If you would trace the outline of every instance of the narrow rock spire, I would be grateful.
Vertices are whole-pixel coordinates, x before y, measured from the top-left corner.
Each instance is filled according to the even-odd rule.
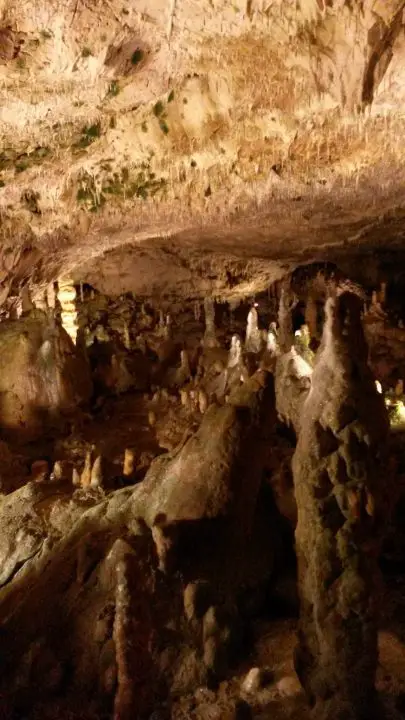
[[[296,535],[301,613],[295,662],[297,673],[319,720],[370,720],[375,717],[375,677],[377,665],[377,606],[378,550],[388,510],[389,481],[384,458],[384,449],[389,427],[383,397],[377,392],[374,379],[367,365],[367,348],[360,320],[361,302],[354,294],[344,293],[327,301],[322,342],[316,358],[311,389],[302,409],[299,438],[293,461],[293,473],[298,512]]]

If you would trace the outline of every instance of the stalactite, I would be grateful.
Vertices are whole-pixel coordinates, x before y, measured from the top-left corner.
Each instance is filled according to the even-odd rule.
[[[377,592],[379,543],[388,511],[389,481],[387,477],[384,450],[389,426],[383,398],[378,392],[367,364],[367,349],[360,320],[361,302],[355,295],[346,293],[327,301],[322,343],[316,359],[311,390],[302,408],[299,438],[293,461],[293,472],[298,514],[296,534],[300,603],[300,621],[295,661],[297,673],[314,708],[314,717],[324,720],[369,720],[375,717],[375,676],[377,664]]]

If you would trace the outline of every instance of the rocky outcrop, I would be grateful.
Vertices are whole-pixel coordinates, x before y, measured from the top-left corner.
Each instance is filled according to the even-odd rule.
[[[52,549],[70,530],[82,515],[93,505],[99,504],[103,497],[103,493],[94,491],[85,493],[78,491],[72,495],[71,488],[61,483],[29,482],[20,489],[3,497],[0,503],[0,524],[2,528],[0,546],[0,588],[10,582],[24,566],[29,566],[29,561],[40,558],[44,553],[49,553]]]
[[[90,371],[85,359],[64,330],[43,312],[35,310],[15,321],[3,322],[0,327],[0,425],[4,430],[13,431],[19,435],[35,437],[52,424],[57,424],[64,414],[75,413],[79,405],[89,399],[92,389]]]
[[[57,715],[60,711],[79,712],[74,703],[79,697],[85,713],[111,712],[117,720],[133,717],[146,717],[173,693],[187,692],[211,677],[223,676],[229,661],[237,656],[241,645],[240,606],[251,592],[267,586],[277,551],[276,521],[271,523],[258,499],[267,444],[267,427],[275,419],[270,379],[261,371],[232,393],[227,406],[211,406],[204,416],[199,430],[172,453],[156,458],[142,483],[105,495],[101,489],[83,488],[69,495],[64,483],[33,482],[8,496],[0,507],[0,519],[2,524],[0,610],[2,633],[0,637],[1,694],[9,711],[31,717],[30,705],[33,688],[44,671],[48,681],[41,683],[35,706]],[[203,583],[205,599],[199,611],[186,612],[181,577],[187,582]]]
[[[367,349],[361,325],[359,299],[347,292],[328,301],[322,341],[313,374],[311,390],[302,409],[299,438],[293,461],[293,471],[298,514],[296,533],[301,611],[296,659],[296,669],[317,717],[326,720],[364,720],[376,717],[375,675],[377,664],[377,623],[378,611],[377,588],[379,546],[387,517],[390,488],[385,461],[384,449],[388,431],[388,421],[382,397],[377,393],[372,375],[367,365]]]

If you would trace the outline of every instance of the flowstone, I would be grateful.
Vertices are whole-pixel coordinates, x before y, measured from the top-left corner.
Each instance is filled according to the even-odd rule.
[[[328,301],[322,341],[315,363],[311,389],[302,409],[299,438],[293,461],[293,472],[298,514],[296,534],[301,612],[295,662],[297,672],[318,720],[370,720],[376,716],[377,618],[378,604],[376,595],[379,546],[388,512],[389,483],[385,461],[385,444],[389,427],[383,399],[376,390],[375,383],[367,364],[367,348],[360,321],[361,301],[354,294],[346,293]]]

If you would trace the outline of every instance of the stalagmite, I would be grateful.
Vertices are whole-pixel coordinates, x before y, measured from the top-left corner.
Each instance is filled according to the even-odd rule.
[[[102,457],[98,456],[95,460],[93,466],[91,470],[90,482],[90,486],[94,488],[98,487],[102,487],[103,483]]]
[[[229,352],[228,359],[227,367],[230,369],[236,367],[242,363],[242,345],[240,337],[237,335],[233,335],[231,339],[231,344]]]
[[[310,337],[316,338],[318,333],[317,318],[317,305],[311,293],[308,297],[305,308],[305,322],[308,327],[309,331]]]
[[[50,478],[53,481],[58,481],[62,480],[63,476],[63,467],[61,462],[57,460],[54,464],[52,472]]]
[[[245,343],[245,347],[246,351],[257,354],[261,352],[262,346],[262,338],[261,333],[258,327],[258,314],[255,306],[250,309],[247,319],[247,323]]]
[[[386,303],[386,289],[387,285],[386,282],[382,282],[380,286],[380,289],[378,297],[380,304],[383,305]]]
[[[269,329],[267,335],[266,347],[267,351],[273,355],[277,354],[278,350],[278,336],[276,324],[275,322],[270,322]]]
[[[154,411],[150,410],[148,413],[148,422],[150,427],[152,427],[156,425],[156,421],[157,421],[156,415]]]
[[[156,330],[158,334],[164,336],[166,331],[166,323],[164,314],[162,309],[160,309],[159,312],[159,321],[158,321]]]
[[[190,390],[189,394],[190,404],[190,408],[192,412],[195,412],[198,408],[198,392],[195,390]]]
[[[395,394],[398,398],[399,397],[403,396],[404,392],[404,381],[401,379],[399,379],[396,384],[395,389]]]
[[[280,350],[283,353],[288,352],[293,344],[294,340],[293,324],[292,319],[292,310],[295,304],[295,300],[290,291],[285,288],[282,288],[280,298],[278,317],[279,330],[278,335],[278,339]]]
[[[311,336],[310,335],[308,326],[304,324],[300,329],[296,331],[294,341],[294,346],[297,352],[308,364],[312,365],[314,358],[314,354],[310,347]]]
[[[190,408],[190,403],[189,390],[185,389],[181,389],[180,392],[180,398],[182,406],[185,407],[188,411]]]
[[[194,317],[197,322],[199,322],[201,318],[201,310],[200,303],[197,301],[195,301],[194,306]]]
[[[41,292],[43,293],[38,294],[34,299],[34,304],[35,308],[44,312],[47,312],[48,308],[47,299],[46,293]]]
[[[20,297],[21,299],[21,310],[22,314],[31,312],[34,308],[34,306],[31,297],[30,291],[28,286],[24,286],[21,291]]]
[[[198,395],[198,404],[200,413],[203,414],[206,412],[208,405],[208,399],[207,395],[204,390],[199,390]]]
[[[46,293],[47,291],[47,303],[48,307],[50,310],[54,310],[56,306],[56,294],[55,290],[54,283],[51,283],[48,287]]]
[[[77,469],[75,468],[73,468],[72,473],[72,482],[73,486],[77,487],[81,485],[81,480],[80,475]]]
[[[316,359],[311,389],[302,409],[299,438],[293,461],[293,472],[298,514],[296,533],[300,603],[300,620],[295,662],[297,672],[318,720],[371,720],[376,717],[375,675],[377,664],[377,608],[376,585],[379,545],[388,509],[390,486],[384,452],[389,426],[383,398],[378,392],[367,364],[367,349],[360,320],[361,302],[354,294],[346,293],[327,301],[322,343]]]
[[[75,344],[76,342],[78,327],[78,315],[75,302],[76,298],[76,289],[71,279],[59,279],[57,297],[61,307],[61,324],[72,339]]]
[[[123,477],[130,477],[133,475],[135,468],[135,453],[133,449],[126,448],[125,450],[123,468]]]
[[[170,315],[169,314],[166,316],[166,320],[164,330],[164,335],[166,339],[170,339],[172,335],[172,320]]]
[[[123,332],[123,339],[124,345],[127,350],[131,350],[131,344],[130,329],[128,323],[124,323]]]
[[[206,348],[210,348],[217,347],[219,344],[216,336],[215,319],[215,302],[209,297],[204,298],[205,326],[205,332],[202,345]]]
[[[31,468],[31,479],[35,482],[40,482],[45,481],[47,477],[49,472],[49,468],[47,460],[39,460],[33,462]]]
[[[115,562],[116,581],[113,635],[117,673],[117,687],[115,696],[113,716],[114,720],[132,720],[151,717],[154,698],[149,680],[153,670],[152,654],[153,646],[151,608],[142,591],[144,579],[130,546],[125,546],[122,540],[116,541],[117,553],[113,546],[111,562]]]
[[[92,452],[88,451],[86,454],[84,467],[82,472],[80,481],[82,487],[89,487],[91,479],[92,459]]]

